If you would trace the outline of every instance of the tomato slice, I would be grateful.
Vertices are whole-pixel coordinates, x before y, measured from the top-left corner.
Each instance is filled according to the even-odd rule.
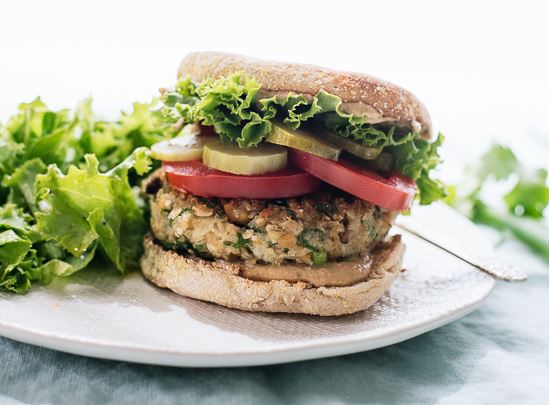
[[[198,161],[189,161],[185,162],[166,162],[162,163],[169,185],[175,189],[204,197],[274,199],[295,197],[307,194],[317,190],[321,183],[318,179],[298,168],[286,168],[280,171],[259,175],[248,176],[232,174],[209,168]]]
[[[409,208],[414,198],[417,188],[411,179],[397,175],[392,175],[387,178],[369,170],[344,161],[332,161],[295,149],[289,149],[289,159],[295,166],[328,183],[359,198],[389,210],[405,210]]]

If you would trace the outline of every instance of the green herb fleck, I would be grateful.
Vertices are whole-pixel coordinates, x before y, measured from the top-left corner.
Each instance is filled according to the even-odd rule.
[[[208,252],[208,251],[207,247],[205,243],[196,243],[192,245],[194,246],[193,247],[196,251],[201,252]]]
[[[327,261],[327,253],[323,251],[316,251],[312,252],[312,264],[315,266],[324,265]]]
[[[187,213],[192,213],[192,209],[187,207],[186,207],[182,209],[181,210],[174,218],[169,218],[169,225],[171,228],[173,224],[182,214]]]
[[[298,240],[301,245],[313,251],[317,251],[321,248],[325,238],[325,234],[322,230],[318,229],[307,229],[302,231],[298,237]]]
[[[362,225],[366,228],[368,235],[371,240],[375,239],[378,233],[375,222],[374,221],[371,217],[367,217],[362,220]]]
[[[266,228],[261,226],[257,227],[251,226],[250,229],[252,229],[254,232],[262,234],[266,234]]]
[[[224,241],[224,245],[233,247],[239,249],[239,250],[245,248],[249,245],[250,241],[250,239],[245,239],[241,233],[237,231],[237,242]]]
[[[298,240],[301,245],[312,251],[311,256],[313,266],[317,266],[326,263],[327,259],[327,254],[321,248],[325,238],[325,234],[322,230],[318,229],[309,229],[302,231],[298,237]]]

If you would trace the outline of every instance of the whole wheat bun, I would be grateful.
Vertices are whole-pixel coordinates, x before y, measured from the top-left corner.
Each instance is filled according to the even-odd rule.
[[[364,74],[338,71],[306,64],[285,63],[263,60],[239,55],[214,52],[199,52],[188,54],[182,61],[178,70],[178,77],[189,75],[193,81],[198,82],[207,78],[217,78],[229,75],[238,71],[244,71],[259,82],[262,86],[258,98],[269,97],[276,94],[286,94],[290,92],[313,96],[321,89],[342,98],[341,110],[348,113],[367,116],[369,122],[374,124],[384,122],[409,128],[417,132],[424,138],[430,138],[432,130],[430,117],[424,105],[410,92],[398,86],[369,75]]]
[[[335,316],[349,314],[364,310],[376,303],[388,288],[401,270],[401,265],[404,249],[400,236],[394,236],[375,252],[370,277],[365,281],[345,287],[314,287],[303,282],[291,283],[283,280],[257,281],[240,276],[240,264],[218,260],[214,262],[183,256],[173,251],[167,250],[158,245],[149,234],[144,240],[145,252],[141,260],[141,268],[145,277],[159,287],[167,288],[181,295],[241,310],[256,312],[275,312],[298,313],[325,316]]]

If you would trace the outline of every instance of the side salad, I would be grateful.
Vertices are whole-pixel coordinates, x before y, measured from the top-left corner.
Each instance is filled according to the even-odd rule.
[[[17,113],[0,127],[0,289],[24,294],[35,282],[48,283],[54,276],[67,276],[84,268],[99,254],[121,272],[136,269],[141,253],[142,237],[147,227],[141,203],[137,195],[138,177],[149,171],[152,165],[147,148],[159,141],[173,136],[177,131],[163,119],[155,101],[150,104],[134,103],[132,113],[123,113],[116,122],[94,121],[91,99],[83,100],[74,111],[66,110],[53,111],[40,99],[20,105]]]

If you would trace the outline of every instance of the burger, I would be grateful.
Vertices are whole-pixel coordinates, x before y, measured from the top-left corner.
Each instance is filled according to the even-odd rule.
[[[425,205],[444,196],[443,185],[430,174],[440,161],[438,151],[444,137],[430,141],[432,131],[429,113],[413,94],[393,84],[365,74],[343,72],[304,64],[282,63],[229,54],[207,52],[190,54],[184,58],[178,70],[178,80],[173,88],[162,89],[162,114],[181,130],[178,137],[153,145],[152,156],[162,162],[161,167],[143,183],[142,189],[148,200],[151,232],[145,237],[141,268],[144,276],[154,284],[184,296],[246,311],[293,313],[334,316],[365,310],[377,301],[401,272],[405,248],[400,236],[389,231],[401,211],[409,211],[414,199]]]

